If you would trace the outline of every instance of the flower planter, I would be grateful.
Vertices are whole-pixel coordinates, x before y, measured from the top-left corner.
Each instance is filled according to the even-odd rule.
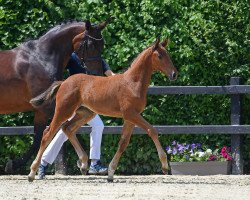
[[[203,162],[170,162],[171,169],[172,175],[198,175],[202,176],[207,175],[216,175],[221,174],[226,175],[231,173],[231,162],[229,161],[205,161]]]

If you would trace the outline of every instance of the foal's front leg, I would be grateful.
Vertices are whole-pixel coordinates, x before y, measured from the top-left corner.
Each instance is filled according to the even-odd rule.
[[[79,158],[79,160],[77,163],[78,167],[79,167],[82,174],[86,174],[88,166],[88,156],[80,144],[76,136],[76,131],[83,125],[90,121],[96,114],[87,108],[85,107],[80,107],[76,112],[75,116],[69,121],[66,122],[63,127],[63,130],[68,137],[68,138],[73,146]]]
[[[119,143],[119,145],[116,153],[109,165],[108,174],[108,182],[112,182],[113,180],[113,176],[115,171],[117,167],[117,165],[122,154],[128,145],[133,131],[133,129],[135,125],[129,122],[130,121],[125,121],[123,127],[121,137]]]
[[[157,130],[142,117],[139,113],[133,111],[129,113],[126,113],[126,119],[128,120],[145,130],[149,136],[150,136],[154,143],[157,149],[158,155],[162,165],[162,170],[164,174],[167,174],[168,172],[168,167],[167,156],[161,145],[159,141],[158,134]]]

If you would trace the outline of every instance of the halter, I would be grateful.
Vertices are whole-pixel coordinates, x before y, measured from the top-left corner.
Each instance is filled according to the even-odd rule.
[[[83,58],[84,52],[84,48],[83,48],[86,43],[87,43],[88,39],[89,38],[94,40],[99,41],[103,40],[103,37],[99,38],[96,38],[87,34],[85,34],[85,36],[80,44],[79,48],[74,52],[79,52],[82,48],[82,57],[80,58],[81,62],[81,66],[86,70],[87,74],[92,74],[89,71],[87,66],[86,66],[85,62],[96,61],[100,61],[102,59],[101,56],[97,56],[89,57],[85,59]]]
[[[86,36],[97,41],[99,41],[103,40],[103,37],[99,38],[96,38],[91,36],[87,34],[84,35]]]

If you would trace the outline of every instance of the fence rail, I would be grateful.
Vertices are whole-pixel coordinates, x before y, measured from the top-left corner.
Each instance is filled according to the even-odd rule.
[[[148,94],[156,95],[165,94],[243,94],[250,93],[250,86],[248,85],[230,85],[226,86],[166,86],[158,86],[150,87],[148,90]]]
[[[250,134],[250,125],[154,125],[154,127],[158,130],[159,134]],[[33,134],[33,126],[20,126],[18,127],[0,127],[0,135],[14,135],[22,135]],[[122,131],[122,126],[105,126],[103,133],[104,134],[118,134]],[[87,126],[82,126],[77,132],[77,134],[89,134],[91,131],[91,127]],[[146,134],[146,132],[142,129],[138,127],[135,127],[133,134]]]
[[[250,134],[250,125],[240,125],[241,117],[241,95],[246,94],[250,94],[250,85],[240,85],[240,77],[232,77],[230,80],[230,85],[224,86],[163,86],[149,87],[148,94],[153,95],[177,94],[181,95],[196,94],[217,94],[230,95],[231,99],[231,125],[168,125],[159,126],[155,125],[154,127],[158,130],[160,134],[231,134],[231,145],[233,157],[232,168],[232,174],[243,174],[242,142],[242,134]],[[0,135],[20,135],[33,134],[33,126],[22,126],[18,127],[0,127]],[[120,126],[105,126],[104,130],[104,134],[120,134],[122,127]],[[84,134],[91,132],[90,127],[84,126],[78,130],[78,134]],[[141,128],[136,127],[133,134],[146,134]],[[64,168],[62,161],[62,154],[59,154],[59,160],[58,169]]]

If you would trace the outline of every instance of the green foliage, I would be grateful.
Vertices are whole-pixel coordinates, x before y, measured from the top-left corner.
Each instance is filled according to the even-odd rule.
[[[177,81],[171,82],[161,74],[157,73],[153,75],[151,85],[228,85],[231,76],[240,76],[243,84],[250,84],[250,57],[249,50],[250,42],[249,38],[250,30],[249,22],[250,18],[250,4],[247,0],[237,1],[177,0],[141,0],[129,1],[91,0],[85,1],[73,0],[51,1],[47,0],[31,1],[19,1],[1,0],[0,5],[0,38],[0,50],[9,49],[17,46],[28,38],[38,38],[52,26],[70,18],[82,20],[89,19],[93,22],[100,22],[110,16],[116,17],[114,21],[108,25],[103,34],[106,42],[104,57],[115,72],[119,72],[127,68],[137,54],[154,41],[156,36],[160,33],[162,37],[169,37],[168,51],[170,52],[174,65],[179,69],[179,76]],[[162,95],[162,96],[148,96],[148,105],[142,115],[152,124],[230,124],[230,96],[216,95]],[[137,136],[132,137],[131,142],[122,157],[118,167],[118,173],[160,173],[160,164],[155,147],[151,140],[145,135]],[[163,146],[175,139],[181,142],[199,141],[210,146],[217,144],[230,146],[230,136],[224,135],[159,135]],[[32,125],[32,116],[26,114],[0,115],[0,126]],[[105,135],[103,139],[102,159],[106,164],[110,162],[117,148],[119,136]],[[9,144],[20,147],[20,152],[23,147],[19,143],[19,137],[1,137],[0,153],[4,156],[0,162],[3,164],[11,153],[6,140],[13,140]],[[243,95],[243,115],[242,124],[250,124],[250,95]],[[70,167],[70,173],[76,173],[75,162],[77,158],[72,148],[68,147],[68,156],[67,161]],[[244,145],[245,170],[249,172],[250,145]],[[122,124],[120,119],[103,117],[106,125]],[[86,147],[88,150],[88,137],[82,135]],[[245,144],[249,144],[250,136],[244,136]]]

